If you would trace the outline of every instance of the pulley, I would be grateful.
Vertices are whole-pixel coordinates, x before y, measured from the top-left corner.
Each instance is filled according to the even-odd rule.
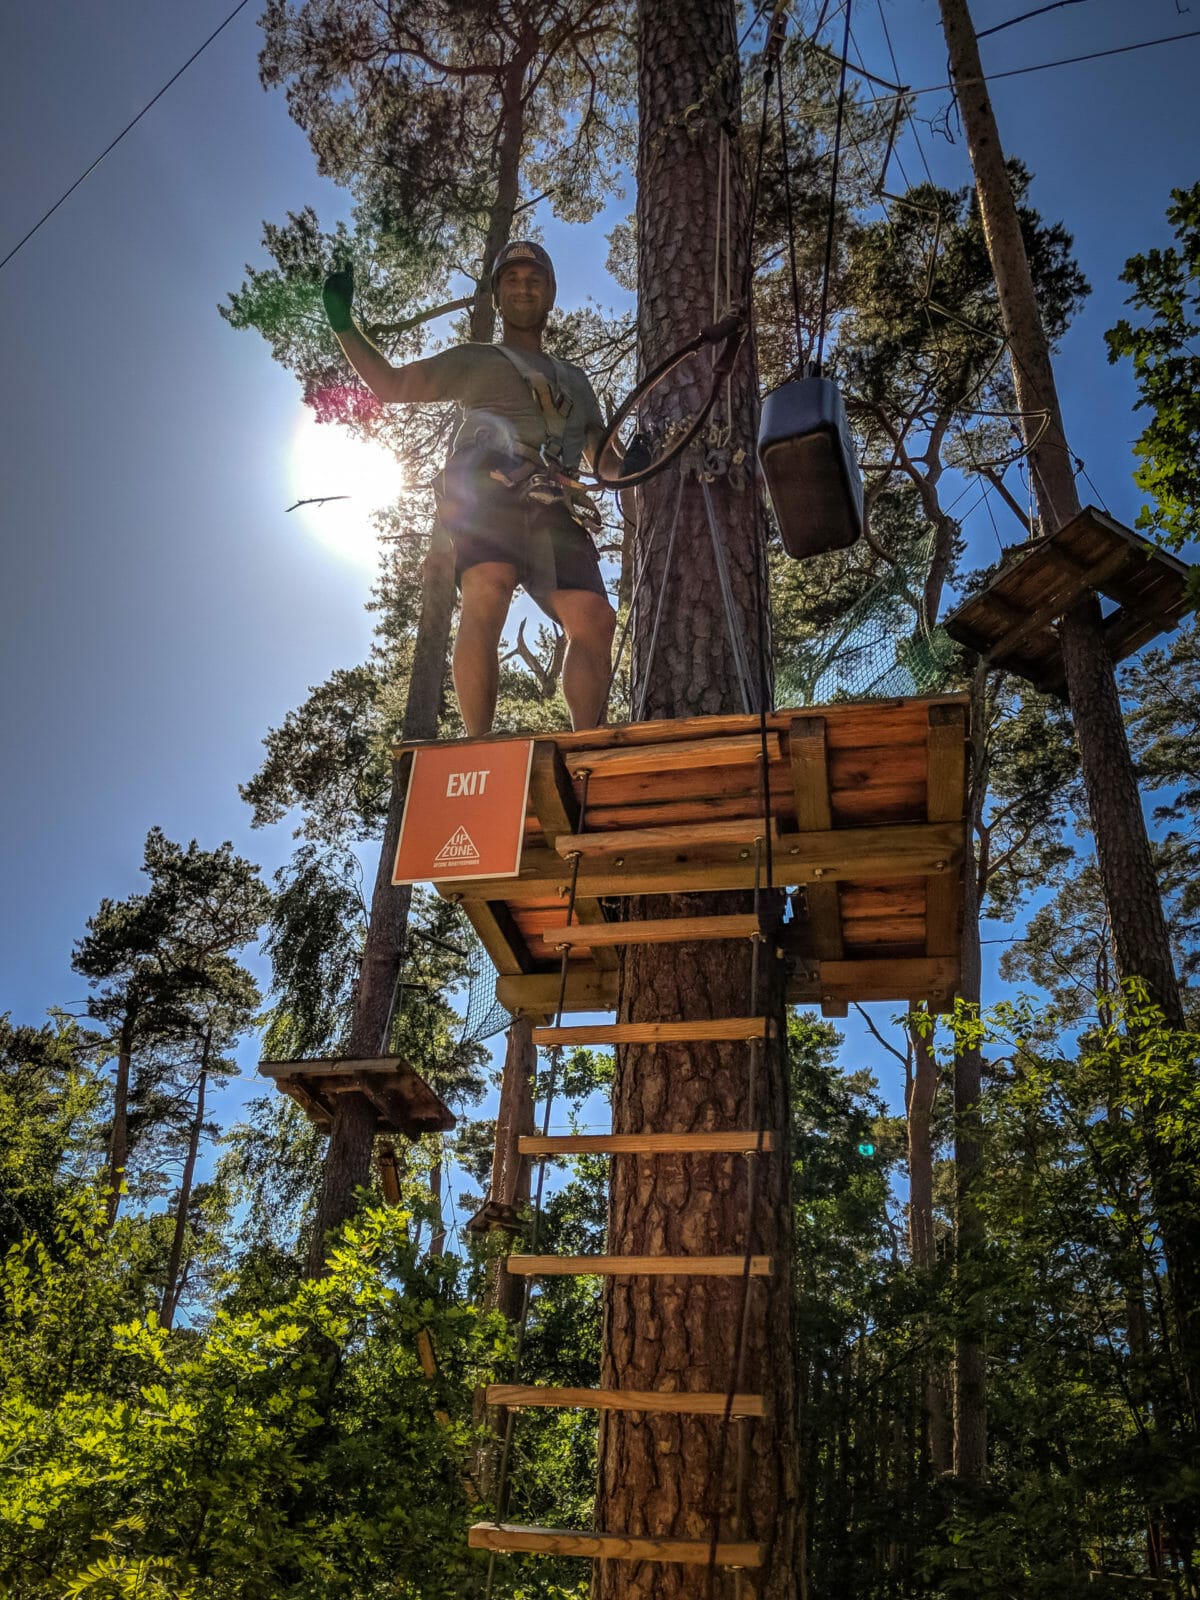
[[[786,551],[800,560],[851,546],[863,531],[863,487],[843,400],[835,383],[826,377],[810,376],[783,384],[763,400],[758,441],[758,457]]]

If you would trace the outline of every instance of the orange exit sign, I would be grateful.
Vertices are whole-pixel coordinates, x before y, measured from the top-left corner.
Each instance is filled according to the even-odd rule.
[[[534,741],[506,740],[459,745],[423,747],[414,753],[392,880],[394,884],[511,877],[519,872]]]

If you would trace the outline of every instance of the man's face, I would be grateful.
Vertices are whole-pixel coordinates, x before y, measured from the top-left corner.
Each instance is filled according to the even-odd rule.
[[[498,284],[498,297],[501,313],[505,322],[522,331],[533,331],[544,325],[552,303],[548,276],[539,265],[528,262],[516,262],[503,268]]]

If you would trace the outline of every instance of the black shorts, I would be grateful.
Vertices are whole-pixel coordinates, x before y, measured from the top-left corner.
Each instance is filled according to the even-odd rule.
[[[518,581],[549,616],[548,596],[556,590],[583,590],[607,596],[594,544],[588,532],[562,503],[543,505],[489,476],[493,465],[513,471],[513,463],[486,449],[457,450],[447,463],[438,500],[439,515],[452,540],[456,557],[456,580],[469,567],[494,562],[511,564],[516,570]]]

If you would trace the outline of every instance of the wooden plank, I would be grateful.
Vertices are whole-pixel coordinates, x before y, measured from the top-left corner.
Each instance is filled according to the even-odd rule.
[[[559,834],[573,832],[578,828],[580,807],[565,765],[556,745],[552,741],[538,740],[534,745],[530,779],[529,799],[548,846],[552,849]]]
[[[929,711],[928,756],[929,761],[927,815],[929,822],[949,821],[962,816],[965,808],[967,735],[965,709],[960,707],[931,707]],[[961,875],[957,873],[928,878],[925,885],[925,951],[931,958],[957,955],[960,942],[959,923],[961,911]]]
[[[758,714],[736,713],[615,725],[575,732],[559,732],[540,736],[551,740],[563,754],[570,770],[576,757],[591,749],[627,748],[640,745],[750,733],[757,737]],[[822,708],[818,714],[829,719],[831,747],[839,743],[853,744],[879,742],[879,730],[909,727],[918,740],[923,735],[926,709],[930,704],[964,702],[967,697],[959,692],[938,695],[844,702]],[[465,749],[480,741],[467,738],[452,740],[416,740],[397,745],[393,752],[397,755],[435,743]],[[802,707],[768,713],[768,730],[782,733],[793,719],[810,714]],[[528,739],[528,733],[491,734],[485,736],[487,741]]]
[[[599,1389],[500,1384],[486,1386],[485,1400],[488,1405],[515,1408],[571,1408],[668,1414],[725,1415],[728,1402],[728,1415],[742,1417],[763,1417],[766,1413],[763,1395],[735,1394],[730,1404],[725,1393]]]
[[[320,1127],[326,1130],[330,1127],[332,1119],[330,1109],[313,1094],[300,1078],[276,1079],[276,1087],[293,1098],[309,1118]]]
[[[1046,628],[1067,611],[1084,590],[1077,579],[1063,575],[1056,582],[1048,571],[1029,574],[1039,580],[1038,587],[1045,597],[1034,611],[1023,613],[1008,602],[1002,590],[986,589],[979,599],[996,610],[1005,608],[1010,615],[1014,610],[1018,619],[1003,633],[988,652],[988,660],[994,661],[1013,656],[1027,639]],[[1113,552],[1092,567],[1088,575],[1087,586],[1098,590],[1106,578],[1126,565],[1129,553],[1123,548]],[[1003,571],[993,582],[1002,586],[1006,575]],[[1037,559],[1039,552],[1033,552],[1033,559]],[[1050,564],[1039,562],[1039,568]]]
[[[865,826],[880,826],[910,824],[924,820],[926,791],[925,775],[923,769],[919,782],[906,781],[853,788],[840,788],[831,790],[831,804],[835,829]]]
[[[923,789],[926,777],[926,749],[924,745],[882,745],[827,751],[828,789],[833,797],[839,790],[888,789],[899,786]]]
[[[927,794],[927,820],[932,823],[956,821],[964,815],[966,771],[966,708],[961,706],[939,706],[929,708],[927,743],[928,761]]]
[[[453,886],[447,886],[446,898],[461,901],[462,907],[484,946],[497,972],[504,975],[515,975],[530,971],[534,965],[533,959],[507,905],[503,887],[506,880],[489,881],[484,885],[473,884],[470,898]],[[486,895],[476,892],[486,886]]]
[[[756,1017],[734,1017],[685,1021],[661,1021],[533,1029],[533,1042],[540,1047],[559,1045],[736,1041],[776,1037],[776,1026],[774,1018]]]
[[[510,1255],[505,1258],[506,1271],[519,1276],[656,1276],[741,1277],[745,1270],[745,1259],[743,1255],[705,1256],[628,1255],[542,1256]],[[773,1274],[770,1256],[759,1255],[750,1257],[750,1277],[768,1277]]]
[[[752,914],[648,920],[641,922],[607,923],[601,926],[561,928],[548,930],[541,935],[541,940],[549,949],[557,951],[563,943],[578,947],[645,945],[666,943],[729,940],[751,937],[761,932],[760,920]]]
[[[798,833],[832,832],[826,723],[823,718],[792,721],[789,731],[789,749]],[[813,882],[805,885],[804,900],[814,953],[821,959],[841,959],[844,954],[839,891],[837,883]]]
[[[519,1138],[519,1153],[528,1155],[613,1154],[726,1153],[769,1152],[775,1148],[775,1136],[771,1131],[714,1131],[694,1133],[612,1134],[604,1135],[524,1135]]]
[[[782,835],[774,852],[776,883],[793,884],[861,878],[877,880],[923,876],[953,869],[962,851],[962,823],[931,824],[911,821],[879,827],[840,828],[824,833]],[[577,892],[595,897],[618,897],[649,894],[702,892],[753,888],[754,858],[706,863],[684,863],[648,856],[620,869],[608,862],[581,863]],[[565,868],[557,854],[546,850],[526,850],[521,875],[511,879],[482,880],[472,886],[473,892],[492,902],[505,900],[511,905],[545,900],[549,885],[556,889],[565,882]],[[479,901],[462,901],[467,911]]]
[[[318,1076],[323,1078],[352,1077],[365,1073],[375,1073],[400,1078],[412,1077],[423,1083],[416,1071],[405,1058],[381,1056],[368,1058],[335,1057],[331,1058],[313,1058],[290,1061],[264,1060],[258,1063],[258,1073],[278,1080],[296,1075],[307,1077]]]
[[[560,857],[568,858],[577,852],[585,859],[612,857],[616,863],[628,855],[651,852],[663,855],[689,853],[702,857],[709,851],[723,847],[752,847],[759,838],[779,838],[779,824],[773,817],[768,824],[761,816],[728,820],[671,825],[648,828],[565,835],[558,836],[555,848]]]
[[[468,1538],[469,1547],[505,1553],[527,1553],[631,1561],[652,1561],[677,1564],[703,1566],[710,1560],[710,1546],[708,1540],[687,1540],[523,1527],[509,1524],[480,1523],[470,1527]],[[759,1568],[765,1560],[766,1545],[749,1542],[719,1542],[716,1547],[716,1564],[730,1568]]]
[[[564,762],[558,748],[551,740],[535,740],[530,781],[530,800],[547,846],[553,850],[560,835],[574,833],[579,827],[580,807]],[[604,914],[599,902],[593,898],[576,896],[574,910],[577,920],[588,924],[603,925]],[[611,970],[616,970],[617,960],[606,955],[597,964]]]
[[[762,743],[758,733],[748,732],[724,737],[719,736],[657,744],[642,744],[567,753],[566,758],[568,769],[573,776],[586,771],[596,775],[610,776],[616,774],[646,772],[668,772],[694,768],[706,769],[717,766],[751,764],[761,759]],[[768,760],[780,760],[782,756],[778,733],[767,733]]]
[[[522,975],[497,977],[496,998],[507,1009],[533,1017],[553,1017],[557,1008],[561,982],[560,972],[556,971]],[[617,1003],[618,975],[615,970],[601,970],[590,963],[575,963],[569,968],[564,1008],[567,1012],[590,1011],[614,1011]]]
[[[820,993],[835,1001],[854,1001],[913,1000],[946,995],[952,991],[958,980],[958,963],[953,957],[900,959],[874,958],[820,963],[818,977]]]
[[[679,798],[672,783],[664,788],[671,798],[664,800],[660,789],[656,803],[640,804],[589,804],[588,817],[591,827],[598,832],[683,825],[713,821],[731,821],[762,814],[761,796],[748,788],[739,794],[716,798],[706,797],[690,800]],[[791,808],[790,785],[785,793],[783,787],[773,787],[771,799],[772,814],[782,821]]]
[[[860,879],[879,880],[925,876],[952,870],[961,854],[963,831],[961,820],[933,823],[903,823],[880,827],[842,828],[823,833],[783,835],[776,851],[776,879],[789,884]]]

